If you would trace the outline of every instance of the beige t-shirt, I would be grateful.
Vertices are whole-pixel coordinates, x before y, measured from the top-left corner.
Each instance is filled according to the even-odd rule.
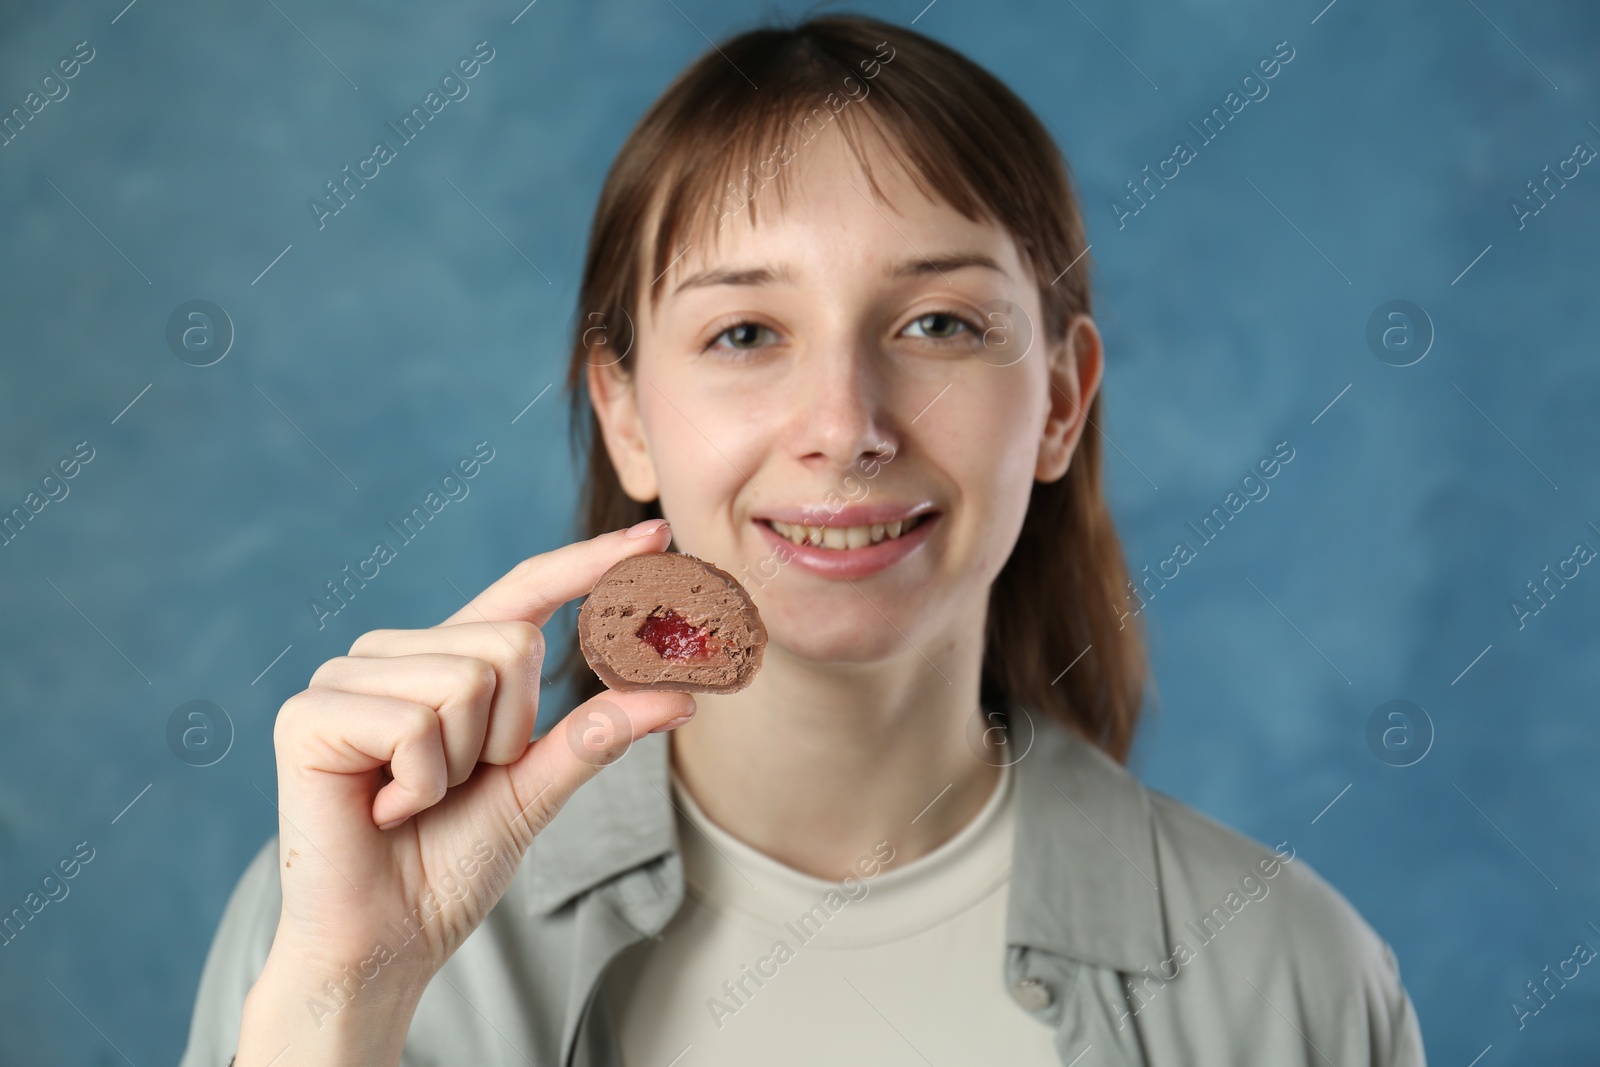
[[[882,870],[894,842],[882,843],[855,865],[863,876],[832,883],[797,871],[744,844],[710,821],[673,773],[673,788],[686,883],[686,901],[657,940],[645,940],[622,953],[604,978],[626,1067],[778,1067],[824,1063],[1004,1063],[1018,1067],[1061,1067],[1052,1029],[1025,1013],[1008,994],[1001,969],[1015,820],[1011,768],[1005,767],[995,792],[975,819],[939,848],[902,867]]]

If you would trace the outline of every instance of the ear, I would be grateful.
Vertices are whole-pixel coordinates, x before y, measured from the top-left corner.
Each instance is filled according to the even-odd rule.
[[[1047,417],[1041,438],[1035,477],[1040,482],[1055,482],[1065,475],[1088,418],[1088,411],[1100,386],[1103,364],[1101,338],[1091,317],[1080,313],[1071,320],[1064,340],[1052,348],[1047,367],[1049,390]]]
[[[616,364],[598,365],[590,362],[586,369],[586,381],[592,406],[599,421],[607,451],[623,489],[631,499],[642,503],[654,500],[659,494],[658,481],[638,410],[634,379]]]

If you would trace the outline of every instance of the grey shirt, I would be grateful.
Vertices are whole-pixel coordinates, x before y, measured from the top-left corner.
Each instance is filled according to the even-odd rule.
[[[1004,945],[995,945],[995,973],[1019,1006],[1051,1030],[1063,1066],[1269,1064],[1279,1067],[1423,1067],[1419,1027],[1391,949],[1286,841],[1270,850],[1137,781],[1126,769],[1052,719],[1020,712],[1013,723],[1017,813]],[[533,843],[504,897],[431,982],[418,1005],[401,1060],[402,1067],[441,1067],[465,1063],[493,1067],[622,1067],[601,975],[623,949],[660,932],[685,900],[668,773],[668,734],[647,735],[580,789]],[[275,837],[252,859],[227,904],[202,972],[182,1067],[224,1067],[235,1051],[244,997],[265,963],[281,906]]]

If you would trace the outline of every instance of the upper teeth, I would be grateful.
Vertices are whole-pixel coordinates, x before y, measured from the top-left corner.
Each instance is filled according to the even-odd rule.
[[[920,516],[910,519],[866,526],[832,527],[791,524],[769,519],[771,527],[791,542],[833,549],[854,549],[868,546],[887,538],[897,538],[915,526],[921,520]]]

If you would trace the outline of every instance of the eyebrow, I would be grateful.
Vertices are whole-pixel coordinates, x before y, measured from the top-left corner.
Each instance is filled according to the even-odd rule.
[[[717,268],[699,272],[683,280],[673,291],[674,295],[687,289],[720,285],[743,286],[763,286],[779,282],[794,284],[794,273],[786,264],[775,266]],[[886,276],[893,279],[911,278],[975,267],[989,269],[1005,276],[1006,272],[993,257],[979,252],[957,252],[929,259],[921,256],[900,261],[886,272]]]

